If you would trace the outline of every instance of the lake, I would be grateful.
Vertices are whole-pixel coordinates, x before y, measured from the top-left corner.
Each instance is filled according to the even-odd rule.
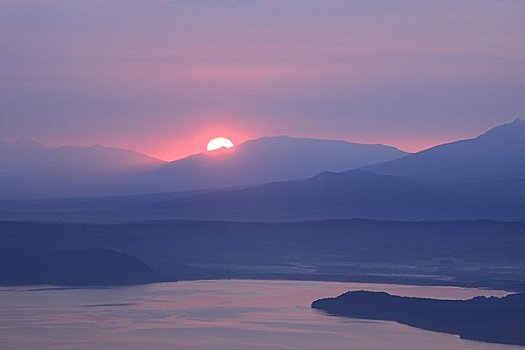
[[[73,289],[45,287],[0,287],[0,349],[40,349],[77,349],[162,350],[166,349],[267,350],[293,350],[297,349],[414,350],[525,349],[525,347],[501,345],[462,340],[455,336],[425,331],[391,322],[348,319],[329,316],[310,308],[311,301],[319,298],[338,295],[349,290],[385,291],[396,295],[454,299],[464,299],[479,295],[502,296],[507,292],[450,287],[418,286],[354,283],[288,281],[214,280],[154,284],[137,286],[93,289]]]

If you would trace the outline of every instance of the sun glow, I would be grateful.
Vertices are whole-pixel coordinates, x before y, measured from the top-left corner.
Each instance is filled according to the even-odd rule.
[[[219,136],[221,137],[216,137],[210,140],[207,145],[207,151],[212,151],[217,150],[223,148],[231,148],[234,146],[233,142],[229,139],[225,137]]]

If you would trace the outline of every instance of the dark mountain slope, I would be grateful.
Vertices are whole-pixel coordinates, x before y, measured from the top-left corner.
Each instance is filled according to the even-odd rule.
[[[158,280],[158,276],[144,262],[137,258],[114,250],[99,248],[92,248],[81,251],[69,250],[49,250],[29,248],[7,249],[0,249],[0,284],[9,285],[51,284],[56,285],[121,285],[147,283]]]
[[[475,182],[491,180],[518,179],[525,180],[525,120],[518,118],[511,123],[500,125],[473,139],[459,141],[441,145],[395,160],[366,167],[365,170],[380,174],[398,176],[432,183]]]
[[[471,221],[419,222],[376,221],[355,219],[351,220],[331,220],[285,223],[249,223],[206,221],[169,221],[111,225],[89,224],[49,224],[0,222],[0,253],[25,249],[52,250],[82,250],[92,247],[104,247],[138,257],[164,277],[171,279],[218,278],[228,277],[247,278],[294,278],[320,280],[351,280],[473,286],[486,286],[519,290],[524,290],[525,248],[525,222]],[[208,269],[213,272],[189,270],[185,266]]]
[[[441,220],[466,219],[525,220],[525,202],[522,195],[525,191],[525,181],[513,180],[492,182],[489,187],[485,182],[468,184],[430,185],[394,176],[374,174],[359,170],[340,173],[324,173],[306,180],[273,183],[237,190],[212,191],[200,194],[141,196],[123,197],[118,200],[89,200],[84,203],[80,200],[60,201],[43,201],[39,204],[23,203],[0,205],[0,219],[11,220],[70,222],[134,222],[146,220],[183,219],[245,221],[293,221],[334,218],[361,218],[391,220]]]
[[[519,201],[513,192],[503,193],[476,193],[480,187],[460,188],[429,185],[393,176],[374,174],[358,170],[341,173],[323,173],[307,180],[273,183],[240,190],[219,191],[193,196],[168,200],[137,207],[133,211],[135,216],[150,219],[163,219],[172,218],[247,221],[287,221],[328,218],[357,218],[408,220],[476,219],[483,218],[514,220],[525,218],[525,203]],[[125,221],[125,213],[117,210],[115,215]]]

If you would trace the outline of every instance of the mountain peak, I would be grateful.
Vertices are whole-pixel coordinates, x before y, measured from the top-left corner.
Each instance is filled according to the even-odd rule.
[[[489,130],[477,138],[487,138],[489,137],[501,139],[501,141],[509,142],[515,139],[522,141],[525,134],[525,120],[521,118],[515,118],[512,122],[508,123],[501,124]]]

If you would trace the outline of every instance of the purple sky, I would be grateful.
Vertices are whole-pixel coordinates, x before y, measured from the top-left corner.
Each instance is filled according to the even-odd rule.
[[[525,0],[357,1],[171,0],[116,1],[106,0],[79,1],[69,0],[1,0],[0,8],[0,140],[11,140],[21,136],[34,138],[52,146],[101,144],[129,148],[166,159],[173,159],[204,150],[208,139],[216,135],[227,135],[237,142],[253,137],[282,134],[388,144],[412,151],[441,142],[473,136],[495,125],[525,114]]]

